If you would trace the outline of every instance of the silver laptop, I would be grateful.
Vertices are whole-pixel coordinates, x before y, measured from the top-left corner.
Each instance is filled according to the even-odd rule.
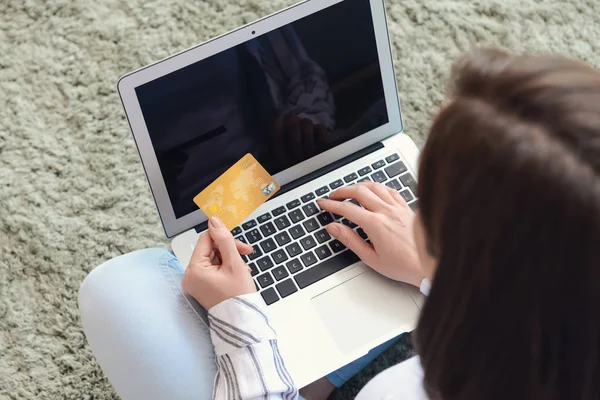
[[[207,218],[191,199],[245,154],[252,153],[282,187],[281,191],[232,231],[236,238],[254,245],[254,253],[246,258],[260,292],[270,311],[288,368],[298,386],[304,386],[367,353],[370,349],[415,326],[423,299],[416,288],[381,277],[359,261],[357,256],[327,234],[324,226],[336,220],[354,228],[367,241],[365,233],[351,221],[319,210],[315,201],[339,187],[368,179],[393,187],[416,210],[415,186],[418,149],[404,133],[383,0],[309,0],[121,77],[118,88],[167,238],[172,238],[172,249],[184,267],[188,264],[199,234],[206,229]]]

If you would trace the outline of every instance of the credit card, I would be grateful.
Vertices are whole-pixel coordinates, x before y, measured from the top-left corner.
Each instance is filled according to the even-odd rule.
[[[273,178],[249,152],[193,199],[196,205],[209,217],[217,216],[230,231],[237,226],[261,205],[279,190],[280,186]]]

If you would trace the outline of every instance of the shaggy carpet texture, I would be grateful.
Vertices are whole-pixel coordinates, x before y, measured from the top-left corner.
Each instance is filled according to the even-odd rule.
[[[0,399],[113,399],[117,397],[92,356],[81,329],[77,304],[78,287],[88,272],[103,261],[133,250],[155,246],[168,246],[116,91],[117,78],[121,75],[289,5],[293,0],[48,0],[3,0],[0,4]],[[407,133],[422,146],[433,114],[444,99],[447,74],[454,58],[475,45],[491,45],[515,51],[555,52],[580,58],[598,67],[600,63],[600,4],[595,0],[488,0],[464,1],[388,0],[387,9]],[[371,375],[411,354],[407,336],[333,397],[350,399]]]

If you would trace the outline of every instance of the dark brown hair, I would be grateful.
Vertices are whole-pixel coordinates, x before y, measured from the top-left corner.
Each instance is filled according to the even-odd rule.
[[[454,67],[454,89],[451,101],[437,116],[422,154],[419,178],[420,211],[429,250],[438,262],[436,274],[416,332],[416,341],[424,372],[424,385],[431,398],[447,400],[567,400],[600,399],[600,73],[583,63],[560,57],[531,55],[511,56],[498,51],[478,50],[462,58]]]

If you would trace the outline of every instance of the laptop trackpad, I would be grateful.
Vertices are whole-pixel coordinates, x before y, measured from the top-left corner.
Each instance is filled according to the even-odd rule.
[[[414,329],[418,317],[419,309],[403,284],[388,279],[368,269],[366,272],[310,300],[341,352],[348,353],[356,350],[387,334],[403,329],[407,331]]]

